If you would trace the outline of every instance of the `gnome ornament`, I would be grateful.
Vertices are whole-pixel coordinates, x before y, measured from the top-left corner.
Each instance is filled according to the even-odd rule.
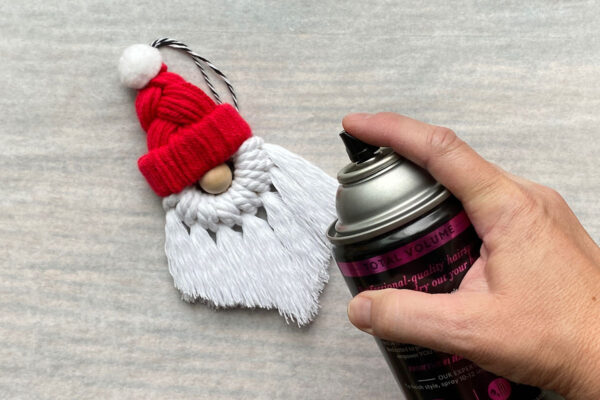
[[[147,134],[148,153],[139,158],[138,167],[155,193],[163,198],[163,207],[166,213],[165,248],[170,272],[183,299],[190,302],[201,301],[220,307],[276,308],[282,316],[301,325],[309,323],[318,313],[318,297],[328,279],[330,248],[325,236],[326,228],[335,217],[335,201],[336,181],[302,158],[276,145],[264,143],[262,139],[252,135],[250,128],[238,112],[235,92],[226,77],[210,62],[193,52],[182,43],[165,37],[147,45],[134,45],[125,50],[119,62],[122,84],[137,90],[136,111],[142,127]],[[183,50],[194,59],[210,89],[215,101],[197,87],[167,69],[158,50],[163,45]],[[222,102],[206,71],[206,66],[226,83],[236,107]]]

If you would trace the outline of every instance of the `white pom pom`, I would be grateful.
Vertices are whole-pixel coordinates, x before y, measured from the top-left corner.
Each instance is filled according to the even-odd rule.
[[[135,89],[140,89],[147,85],[149,81],[157,75],[160,70],[162,63],[162,58],[158,49],[145,44],[135,44],[125,49],[119,61],[118,69],[120,74],[121,83],[128,87]]]

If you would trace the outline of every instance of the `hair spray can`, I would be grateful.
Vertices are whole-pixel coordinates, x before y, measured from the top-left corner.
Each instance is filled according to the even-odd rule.
[[[459,201],[425,171],[387,148],[380,148],[368,145],[342,131],[341,136],[346,146],[351,162],[338,173],[340,185],[336,197],[337,219],[328,230],[328,237],[332,244],[335,259],[353,296],[364,290],[394,288],[415,290],[431,293],[447,293],[456,290],[468,270],[478,257],[482,242],[477,235]],[[406,398],[412,400],[454,400],[458,399],[487,400],[531,400],[544,398],[539,388],[516,384],[483,370],[468,360],[456,355],[447,354],[412,345],[392,342],[375,338]]]

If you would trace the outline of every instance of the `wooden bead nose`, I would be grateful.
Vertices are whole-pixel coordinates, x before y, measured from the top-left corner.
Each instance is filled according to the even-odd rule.
[[[227,164],[223,163],[205,173],[199,182],[201,188],[206,192],[212,194],[217,194],[225,192],[228,189],[232,182],[232,172],[230,168]]]

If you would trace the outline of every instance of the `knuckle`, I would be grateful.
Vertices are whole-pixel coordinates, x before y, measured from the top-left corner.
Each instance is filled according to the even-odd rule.
[[[552,213],[552,208],[544,196],[535,191],[521,185],[514,185],[510,195],[511,201],[506,217],[507,225],[513,225],[514,221],[518,221],[521,231],[535,236],[543,231],[546,226],[551,219]]]
[[[459,303],[459,306],[454,308],[452,313],[448,313],[448,318],[446,322],[446,332],[453,338],[454,346],[454,352],[460,353],[468,357],[480,357],[483,353],[485,349],[490,347],[493,334],[497,326],[496,306],[492,303],[493,300],[488,295],[476,294],[467,297],[463,297]]]
[[[454,131],[448,128],[439,126],[434,126],[429,132],[426,139],[426,142],[429,148],[432,149],[434,154],[438,156],[443,156],[454,151],[464,143],[458,137]]]
[[[540,201],[539,197],[535,195],[532,191],[522,186],[518,185],[514,185],[513,190],[511,194],[513,200],[514,210],[515,214],[531,215],[533,213],[537,213],[540,209]]]
[[[522,196],[515,183],[502,174],[498,173],[493,175],[481,173],[478,171],[473,171],[471,176],[472,184],[469,190],[469,197],[464,200],[467,203],[471,201],[475,204],[493,204],[498,207],[494,211],[503,214],[512,212],[515,208],[515,204],[520,204]]]
[[[474,185],[472,190],[473,197],[482,197],[491,193],[497,193],[502,192],[498,189],[502,187],[504,191],[510,190],[510,185],[508,185],[505,179],[501,177],[493,177],[495,178],[479,179]]]
[[[558,206],[562,207],[566,205],[566,202],[563,197],[559,192],[552,188],[544,186],[542,186],[542,192],[545,199],[550,205],[554,206]]]
[[[387,295],[380,296],[372,303],[371,316],[371,327],[375,335],[382,338],[391,339],[398,336],[399,320],[401,317],[399,314],[400,307],[398,307],[397,297],[391,293]]]
[[[541,204],[539,197],[530,191],[520,186],[516,185],[511,194],[511,202],[509,215],[511,220],[517,218],[522,219],[522,217],[526,217],[527,219],[534,220],[542,216],[544,209]]]
[[[464,353],[469,353],[478,347],[479,342],[473,328],[480,325],[477,320],[477,316],[472,312],[470,307],[466,306],[456,310],[452,314],[448,315],[445,327],[448,335],[452,337],[455,343],[456,349]]]

